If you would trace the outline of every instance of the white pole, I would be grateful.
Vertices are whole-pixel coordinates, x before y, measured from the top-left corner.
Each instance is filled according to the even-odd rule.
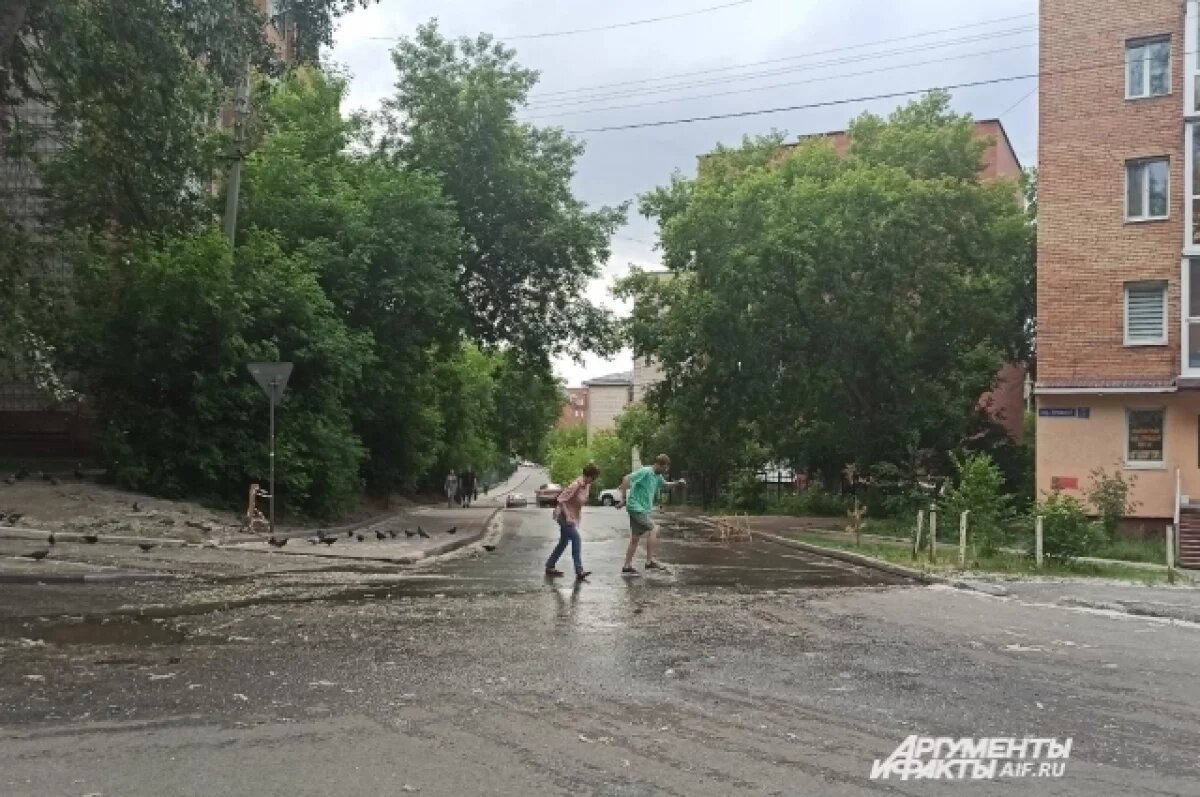
[[[1041,569],[1043,565],[1043,524],[1044,518],[1041,516],[1037,516],[1035,522],[1035,560],[1037,569]]]
[[[930,515],[929,540],[930,548],[929,561],[932,563],[936,561],[937,531],[937,511],[931,508]]]
[[[1166,559],[1168,583],[1174,583],[1175,545],[1175,528],[1173,524],[1167,524],[1166,529]]]
[[[965,570],[966,560],[967,536],[967,531],[969,510],[961,512],[959,535],[959,566],[960,570]]]
[[[918,510],[917,521],[913,545],[913,555],[914,561],[919,555],[919,550],[924,526],[925,514],[925,510]]]

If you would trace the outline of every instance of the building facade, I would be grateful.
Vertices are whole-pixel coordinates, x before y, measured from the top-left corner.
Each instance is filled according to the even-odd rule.
[[[596,433],[615,429],[617,419],[632,401],[633,393],[633,374],[628,371],[604,376],[584,382],[584,386],[588,391],[586,416],[587,440],[590,444]]]
[[[580,428],[586,427],[587,421],[588,396],[589,392],[587,387],[566,388],[567,400],[563,406],[560,417],[556,425],[557,429]]]
[[[1137,5],[1113,0],[1041,0],[1039,208],[1037,342],[1037,485],[1039,492],[1058,490],[1084,498],[1095,470],[1117,471],[1132,479],[1133,518],[1175,519],[1180,506],[1200,497],[1200,231],[1199,135],[1200,113],[1197,54],[1200,43],[1199,0],[1148,0]]]

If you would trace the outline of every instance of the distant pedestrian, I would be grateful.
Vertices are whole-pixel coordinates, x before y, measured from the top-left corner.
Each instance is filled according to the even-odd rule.
[[[658,495],[662,488],[685,484],[683,479],[672,482],[666,482],[662,475],[670,471],[670,459],[665,453],[656,457],[653,465],[641,468],[624,477],[621,484],[623,502],[626,506],[630,522],[631,536],[622,570],[622,575],[637,575],[638,571],[631,566],[640,540],[644,537],[647,557],[646,570],[664,569],[655,557],[657,542],[657,529],[650,515]]]
[[[450,470],[445,478],[444,485],[444,491],[447,498],[447,505],[450,509],[458,496],[459,484],[458,478],[454,471]]]
[[[459,477],[463,505],[469,507],[477,494],[476,477],[472,467],[468,467]]]
[[[559,526],[560,538],[546,563],[545,571],[548,577],[560,577],[564,574],[555,565],[569,543],[572,550],[572,557],[577,581],[583,581],[590,575],[590,571],[584,570],[582,562],[582,541],[579,529],[583,508],[588,499],[591,486],[599,474],[599,468],[593,463],[589,463],[582,469],[582,475],[576,479],[559,494],[553,516]]]

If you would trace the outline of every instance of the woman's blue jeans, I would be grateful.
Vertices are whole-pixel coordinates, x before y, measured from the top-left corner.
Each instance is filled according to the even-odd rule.
[[[546,570],[553,569],[569,543],[572,549],[572,557],[576,575],[583,572],[581,552],[582,542],[581,536],[577,526],[567,521],[559,521],[560,539],[546,563]]]

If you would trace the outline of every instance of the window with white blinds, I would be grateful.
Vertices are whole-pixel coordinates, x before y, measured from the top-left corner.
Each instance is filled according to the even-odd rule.
[[[1167,284],[1162,282],[1126,283],[1125,290],[1125,345],[1160,345],[1167,343],[1167,315],[1166,298]]]

